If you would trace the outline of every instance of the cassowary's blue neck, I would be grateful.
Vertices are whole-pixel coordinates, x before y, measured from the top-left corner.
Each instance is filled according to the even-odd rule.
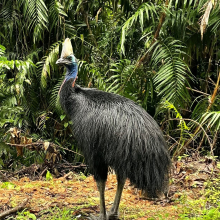
[[[67,70],[65,78],[65,81],[67,81],[72,78],[76,79],[78,71],[78,67],[77,63],[74,63],[70,65],[65,65],[65,66]]]

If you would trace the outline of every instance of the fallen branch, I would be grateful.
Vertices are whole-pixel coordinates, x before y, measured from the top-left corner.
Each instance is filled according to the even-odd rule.
[[[24,208],[27,203],[29,199],[30,198],[28,198],[24,200],[24,202],[16,207],[6,211],[0,214],[0,219],[2,219],[7,216],[11,214],[21,210],[21,209],[25,209]]]
[[[19,144],[5,143],[8,145],[22,147],[27,147],[37,145],[44,145],[45,142],[33,142],[29,144]],[[83,157],[83,155],[81,155],[81,154],[66,148],[60,146],[56,144],[50,142],[51,145],[56,147],[61,148],[68,151],[73,152],[73,153],[78,154],[78,155]]]

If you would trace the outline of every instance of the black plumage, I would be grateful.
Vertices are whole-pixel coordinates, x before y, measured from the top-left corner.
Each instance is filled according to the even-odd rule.
[[[132,101],[119,95],[109,93],[95,89],[83,88],[75,84],[75,76],[70,79],[70,73],[67,73],[68,79],[64,82],[60,91],[60,103],[64,110],[73,122],[72,129],[76,140],[79,147],[83,153],[86,161],[98,184],[98,188],[100,192],[100,206],[101,213],[99,219],[103,220],[110,219],[118,219],[118,207],[125,180],[128,178],[136,187],[145,191],[151,197],[155,197],[166,190],[168,186],[168,176],[171,163],[166,143],[159,127],[153,118],[141,107]],[[107,178],[108,167],[114,168],[118,181],[118,186],[115,201],[108,217],[106,214],[104,199],[104,192],[105,182]],[[63,57],[62,64],[65,64]]]
[[[73,122],[73,132],[79,146],[84,155],[87,162],[96,180],[107,178],[107,174],[108,166],[112,167],[117,174],[125,178],[129,178],[132,183],[139,188],[147,191],[150,195],[155,196],[160,192],[164,190],[164,181],[168,174],[169,162],[169,158],[166,144],[163,137],[162,133],[153,118],[142,108],[132,101],[121,96],[93,89],[88,89],[82,88],[76,85],[72,88],[73,79],[66,82],[61,89],[60,96],[61,105]]]

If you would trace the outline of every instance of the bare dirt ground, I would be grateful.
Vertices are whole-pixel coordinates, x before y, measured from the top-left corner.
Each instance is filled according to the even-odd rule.
[[[7,182],[0,182],[0,215],[4,212],[20,205],[27,199],[27,201],[23,208],[25,208],[35,215],[39,219],[48,219],[47,211],[54,208],[65,209],[71,209],[72,213],[73,219],[85,219],[91,214],[98,216],[99,212],[99,194],[94,180],[92,176],[86,177],[81,174],[75,174],[72,172],[65,176],[58,178],[54,178],[48,181],[44,180],[32,180],[28,177],[23,177],[19,179],[14,179]],[[171,178],[169,197],[154,201],[145,199],[138,190],[131,186],[127,179],[120,204],[120,219],[137,219],[141,220],[146,219],[179,219],[183,205],[181,202],[181,196],[184,195],[189,201],[203,196],[204,187],[204,182],[211,178],[219,171],[212,160],[208,158],[203,158],[198,161],[191,158],[186,158],[182,160],[174,163],[174,167]],[[108,178],[105,192],[107,209],[110,209],[115,195],[117,183],[115,175],[111,174]],[[16,217],[16,213],[9,216]]]

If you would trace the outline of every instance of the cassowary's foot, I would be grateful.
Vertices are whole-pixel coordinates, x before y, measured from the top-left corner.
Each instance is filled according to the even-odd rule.
[[[106,217],[103,215],[98,216],[100,217],[93,216],[95,215],[89,215],[91,216],[86,219],[91,220],[118,220],[119,218],[118,219],[118,214],[112,213],[111,212],[106,214],[108,215]]]
[[[108,213],[108,220],[118,220],[119,219],[118,214],[112,213]]]

